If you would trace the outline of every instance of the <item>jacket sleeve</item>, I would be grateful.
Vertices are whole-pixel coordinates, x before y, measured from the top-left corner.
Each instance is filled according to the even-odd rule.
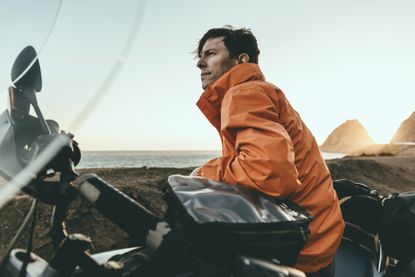
[[[223,99],[221,111],[221,131],[226,137],[222,138],[224,143],[230,142],[234,146],[233,153],[210,161],[200,168],[198,175],[229,183],[244,185],[258,189],[270,195],[281,198],[287,198],[301,185],[298,179],[298,173],[294,163],[295,159],[292,141],[286,130],[279,122],[279,112],[277,103],[273,103],[272,99],[259,87],[255,88],[230,90]]]

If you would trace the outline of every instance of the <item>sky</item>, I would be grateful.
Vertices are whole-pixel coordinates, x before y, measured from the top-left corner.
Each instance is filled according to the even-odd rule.
[[[350,119],[358,119],[377,143],[387,143],[402,122],[415,111],[415,1],[357,0],[300,0],[216,1],[180,0],[170,1],[154,0],[148,1],[46,0],[40,1],[18,0],[0,0],[0,40],[2,44],[0,52],[0,109],[7,108],[7,88],[10,83],[10,69],[18,52],[30,43],[38,50],[44,86],[38,96],[40,105],[45,117],[57,120],[61,128],[74,134],[82,150],[220,150],[220,141],[216,132],[195,105],[202,91],[199,72],[193,52],[198,41],[208,29],[228,25],[250,28],[257,38],[260,50],[259,65],[267,80],[281,88],[321,145],[335,127]]]

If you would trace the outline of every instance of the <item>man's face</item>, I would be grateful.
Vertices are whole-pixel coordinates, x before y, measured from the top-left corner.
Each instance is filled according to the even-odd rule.
[[[199,59],[197,63],[197,67],[201,69],[201,76],[202,88],[205,89],[211,84],[221,77],[225,73],[235,66],[238,62],[237,59],[231,59],[228,50],[225,45],[223,41],[224,37],[220,37],[216,38],[212,38],[207,40],[203,46]]]

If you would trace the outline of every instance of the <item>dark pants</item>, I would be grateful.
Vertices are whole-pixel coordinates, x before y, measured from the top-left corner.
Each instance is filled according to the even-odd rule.
[[[334,276],[335,268],[335,263],[333,259],[333,262],[326,267],[316,272],[308,273],[306,273],[306,275],[308,277],[332,277]]]

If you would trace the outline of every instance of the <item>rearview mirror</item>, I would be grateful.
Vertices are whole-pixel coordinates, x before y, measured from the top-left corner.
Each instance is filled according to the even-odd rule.
[[[11,71],[11,75],[12,83],[20,90],[28,90],[38,92],[42,89],[42,82],[40,66],[37,54],[35,49],[31,46],[27,46],[20,52],[16,59],[14,63]]]

